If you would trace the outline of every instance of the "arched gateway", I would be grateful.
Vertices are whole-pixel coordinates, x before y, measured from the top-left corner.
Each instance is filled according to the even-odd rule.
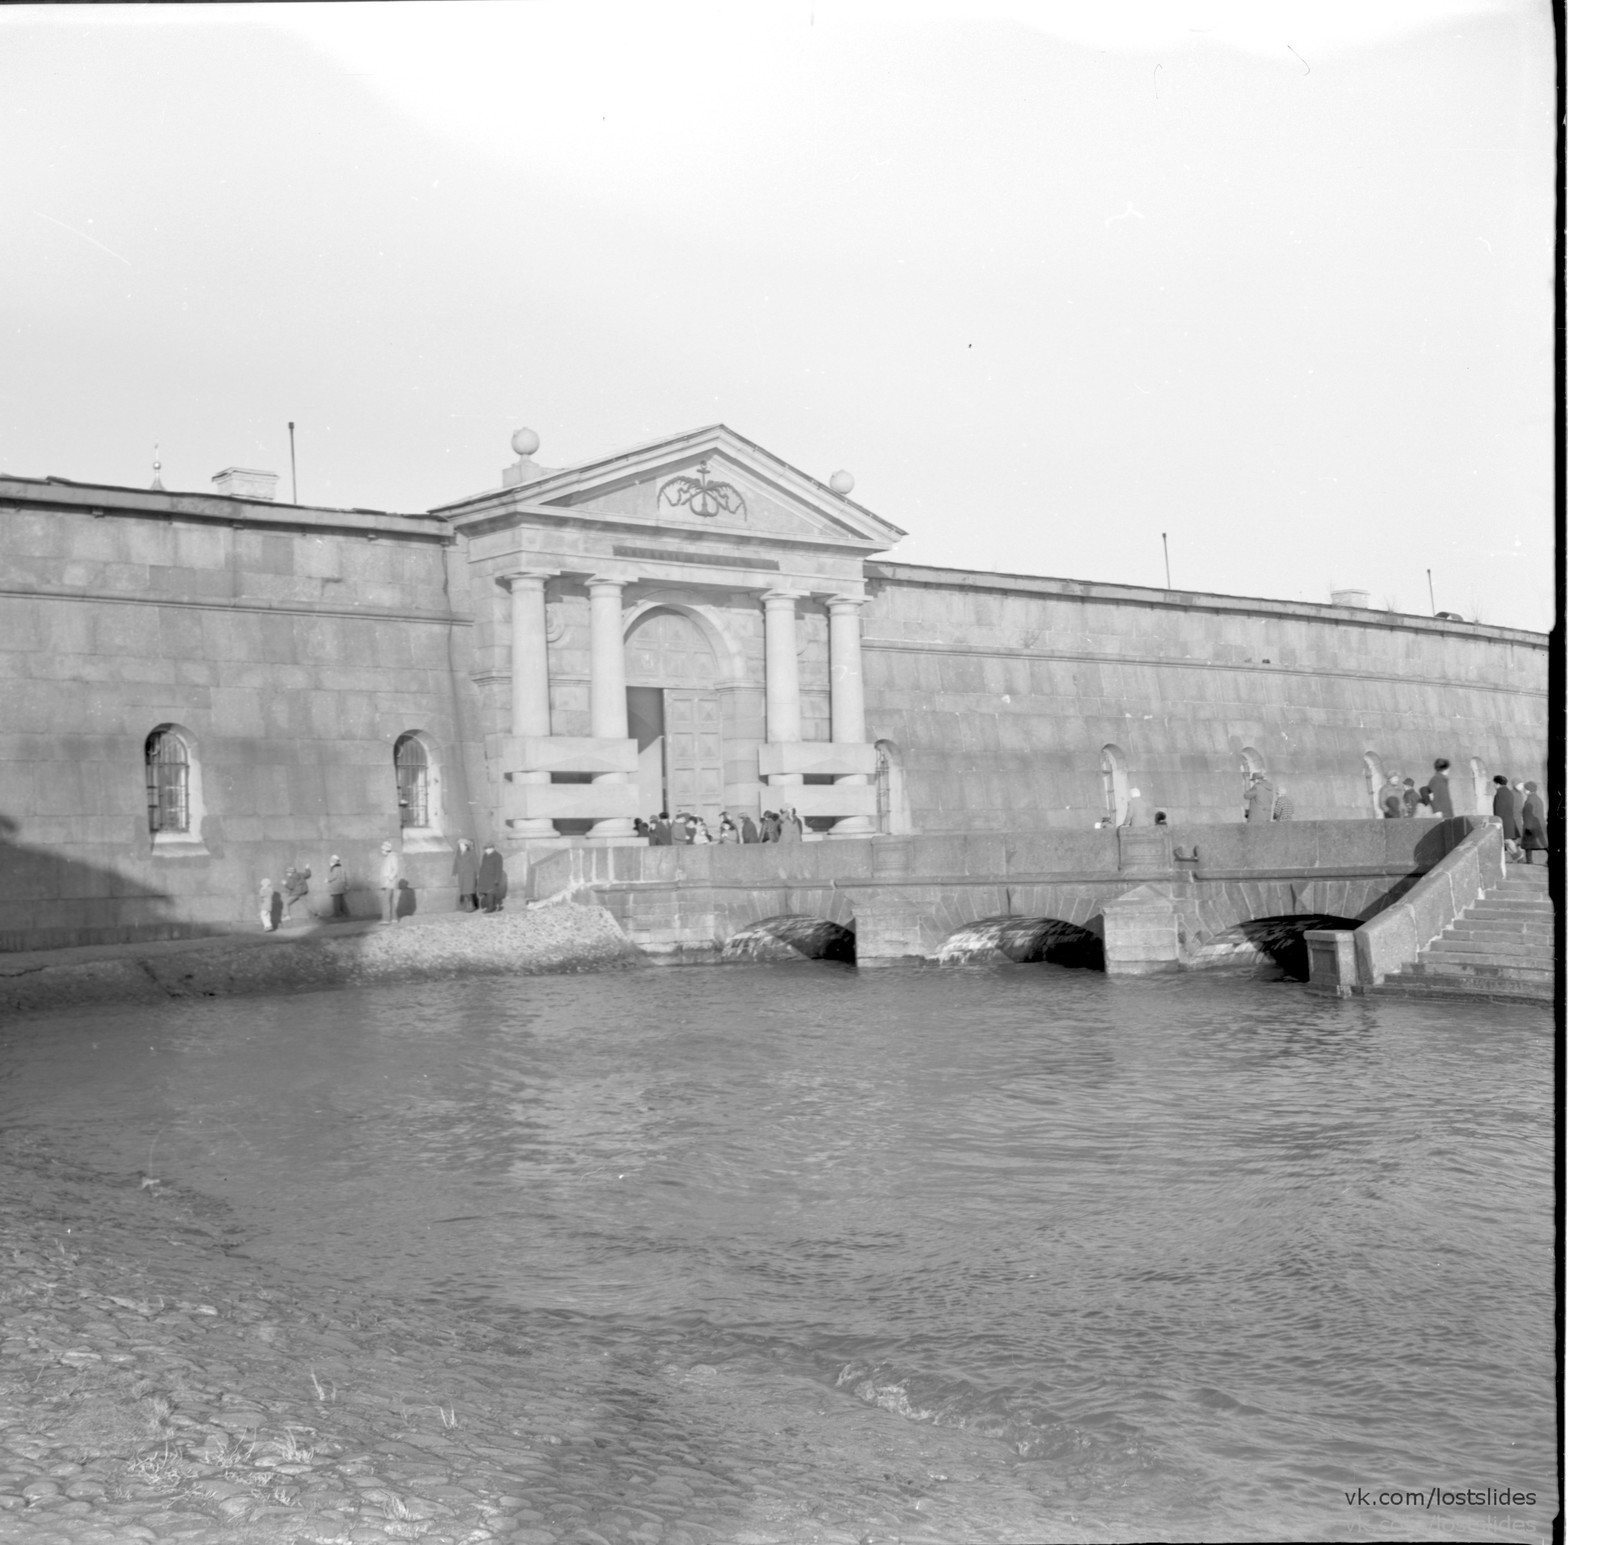
[[[647,816],[662,810],[695,812],[712,824],[725,806],[721,700],[717,655],[708,636],[697,622],[682,612],[660,608],[647,612],[627,633],[625,651],[629,735],[637,745],[641,813]]]

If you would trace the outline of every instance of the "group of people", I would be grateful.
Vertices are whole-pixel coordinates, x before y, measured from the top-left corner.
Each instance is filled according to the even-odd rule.
[[[764,811],[758,824],[748,813],[736,817],[724,810],[715,831],[701,816],[681,810],[675,817],[663,810],[652,821],[635,820],[635,832],[653,846],[759,843],[797,843],[804,838],[805,826],[796,809],[790,807],[778,812]]]
[[[457,910],[491,913],[501,910],[506,890],[504,857],[493,843],[485,844],[480,855],[471,840],[463,838],[459,841],[453,867],[458,894]]]
[[[506,891],[504,857],[492,843],[485,846],[480,856],[469,839],[460,839],[453,867],[458,891],[458,910],[491,912],[500,911]],[[263,930],[270,931],[310,920],[311,867],[289,864],[280,883],[263,876],[257,888],[258,911]],[[400,915],[401,894],[406,886],[399,855],[392,841],[381,843],[377,883],[383,899],[383,922],[393,924]],[[330,856],[324,888],[328,898],[328,921],[349,920],[348,896],[350,880],[339,854]]]
[[[1253,822],[1286,821],[1293,819],[1293,806],[1286,792],[1271,781],[1263,771],[1253,771],[1249,776],[1246,786],[1244,818]]]
[[[1514,782],[1501,773],[1493,778],[1492,814],[1500,822],[1509,858],[1542,865],[1548,862],[1548,839],[1545,808],[1536,781]],[[1385,819],[1431,816],[1449,817],[1455,814],[1449,776],[1450,759],[1440,758],[1435,760],[1433,775],[1420,789],[1413,780],[1391,772],[1379,794],[1380,812]]]

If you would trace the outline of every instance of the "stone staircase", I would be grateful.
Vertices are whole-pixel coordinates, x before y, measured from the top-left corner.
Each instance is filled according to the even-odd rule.
[[[1422,952],[1418,961],[1405,965],[1369,992],[1409,996],[1478,997],[1548,1002],[1554,998],[1554,911],[1549,892],[1548,868],[1514,864],[1456,923]]]

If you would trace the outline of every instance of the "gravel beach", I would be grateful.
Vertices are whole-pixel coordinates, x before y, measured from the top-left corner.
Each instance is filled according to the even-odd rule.
[[[414,1302],[297,1284],[247,1255],[248,1239],[219,1202],[147,1177],[106,1175],[77,1165],[31,1134],[0,1138],[0,1307],[0,1543],[87,1545],[126,1541],[344,1545],[508,1541],[518,1545],[845,1545],[1079,1538],[1068,1517],[1029,1495],[1014,1462],[976,1464],[965,1435],[902,1422],[842,1391],[723,1372],[662,1341],[579,1355],[489,1306]]]

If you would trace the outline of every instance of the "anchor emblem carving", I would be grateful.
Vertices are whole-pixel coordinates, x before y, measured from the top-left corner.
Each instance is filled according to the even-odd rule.
[[[680,475],[667,480],[658,491],[658,505],[663,501],[674,508],[685,507],[695,515],[709,518],[721,514],[737,514],[745,511],[745,502],[739,491],[727,482],[712,480],[709,475],[709,463],[703,460],[696,469],[698,477]]]

